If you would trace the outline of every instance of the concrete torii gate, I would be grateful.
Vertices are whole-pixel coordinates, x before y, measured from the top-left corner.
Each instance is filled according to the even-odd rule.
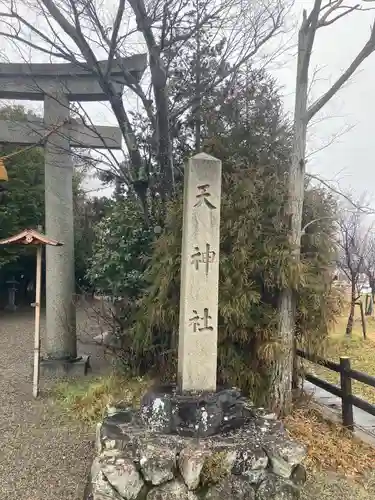
[[[94,127],[96,132],[69,118],[69,101],[107,101],[107,96],[102,90],[95,74],[73,64],[35,64],[1,63],[0,68],[0,99],[44,100],[44,120],[26,122],[0,121],[0,143],[23,144],[38,143],[45,135],[45,232],[54,240],[64,239],[64,246],[46,247],[46,348],[49,372],[53,363],[60,373],[62,363],[66,366],[66,360],[77,360],[75,308],[73,302],[73,296],[75,291],[73,206],[72,191],[73,164],[69,150],[70,146],[88,148],[121,148],[121,133],[117,127]],[[146,55],[139,55],[114,61],[110,75],[114,91],[120,95],[123,89],[124,71],[128,72],[139,81],[146,67]],[[105,74],[109,62],[103,61],[99,64]]]

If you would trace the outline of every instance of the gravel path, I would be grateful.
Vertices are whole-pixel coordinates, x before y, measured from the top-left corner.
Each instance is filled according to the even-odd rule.
[[[48,387],[42,386],[41,397],[37,400],[32,399],[31,370],[33,339],[33,311],[0,315],[0,500],[81,500],[86,479],[93,452],[93,430],[85,428],[62,414],[48,395]],[[84,345],[81,350],[86,353],[91,353],[93,357],[92,365],[94,375],[108,366],[99,349]],[[84,312],[80,311],[77,317],[78,328],[87,332],[89,321]],[[41,328],[41,338],[45,334],[43,317]],[[96,334],[94,324],[89,334]]]

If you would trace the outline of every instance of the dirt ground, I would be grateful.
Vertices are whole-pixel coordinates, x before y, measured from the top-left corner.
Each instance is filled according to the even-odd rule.
[[[42,385],[41,397],[37,400],[32,399],[31,375],[33,339],[33,310],[0,315],[0,500],[81,500],[89,466],[93,456],[93,430],[74,422],[57,407],[50,396],[49,388]],[[109,364],[103,357],[101,349],[79,343],[79,352],[92,354],[93,374],[106,370]],[[87,317],[83,310],[79,310],[77,315],[78,335],[84,338],[97,333],[97,325]],[[43,317],[42,326],[42,340],[45,333]]]

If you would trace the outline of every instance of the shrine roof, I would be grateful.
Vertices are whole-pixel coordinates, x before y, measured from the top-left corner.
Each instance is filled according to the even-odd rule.
[[[41,245],[62,246],[64,243],[52,239],[35,230],[31,229],[26,229],[11,237],[0,240],[0,245],[22,244],[25,245]]]

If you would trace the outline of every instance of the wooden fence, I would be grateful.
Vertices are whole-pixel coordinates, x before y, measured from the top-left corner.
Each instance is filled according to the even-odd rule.
[[[297,355],[302,358],[335,372],[340,374],[340,386],[334,385],[309,373],[305,373],[305,379],[317,386],[342,399],[342,421],[344,426],[353,432],[354,427],[353,410],[353,406],[357,407],[370,414],[375,416],[375,406],[363,400],[352,394],[352,380],[358,381],[375,388],[375,377],[366,374],[352,369],[350,362],[350,358],[346,357],[340,357],[340,363],[331,362],[320,357],[309,354],[301,350],[297,350]]]

